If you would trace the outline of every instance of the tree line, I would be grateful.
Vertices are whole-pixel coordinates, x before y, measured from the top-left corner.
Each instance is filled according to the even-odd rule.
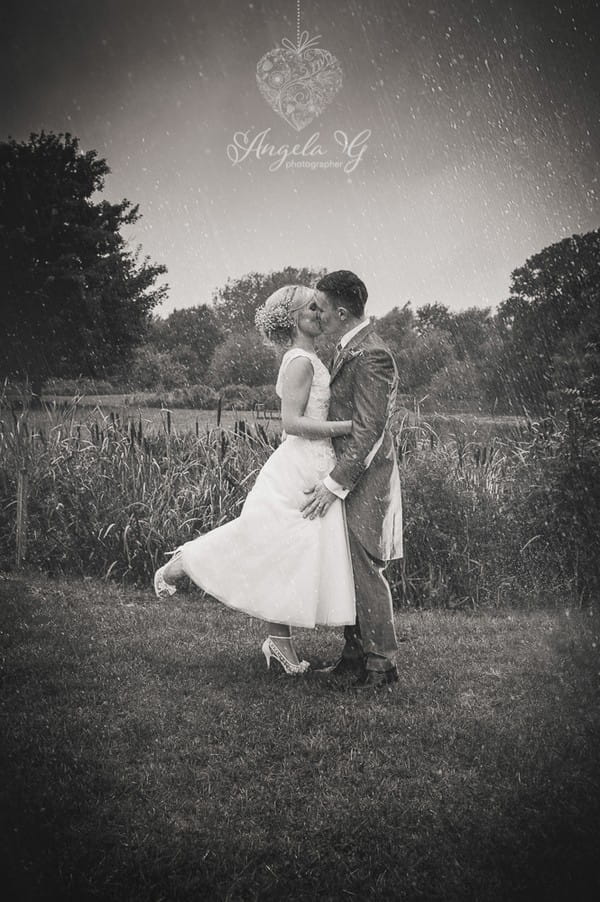
[[[168,285],[159,283],[167,269],[129,246],[121,230],[139,220],[139,208],[126,199],[114,204],[100,197],[110,167],[94,151],[82,152],[77,137],[41,133],[20,144],[13,139],[0,143],[0,271],[2,275],[3,329],[0,333],[0,375],[9,380],[28,380],[37,395],[50,379],[103,379],[122,389],[158,390],[201,385],[218,391],[228,386],[272,386],[277,366],[277,351],[264,343],[254,328],[254,310],[279,286],[293,282],[312,284],[324,270],[288,267],[268,274],[254,272],[230,281],[215,292],[210,302],[176,310],[163,320],[153,312],[168,293]],[[530,257],[510,275],[508,296],[494,313],[489,307],[452,311],[442,303],[397,306],[376,321],[377,329],[396,355],[403,398],[448,409],[545,414],[574,403],[595,404],[600,395],[600,229],[560,240]]]

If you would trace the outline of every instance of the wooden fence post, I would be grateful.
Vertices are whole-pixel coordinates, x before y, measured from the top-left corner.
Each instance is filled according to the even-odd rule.
[[[26,468],[22,467],[19,471],[18,475],[17,490],[17,511],[16,534],[16,563],[17,569],[21,569],[26,558],[27,544],[27,509],[28,487],[28,476]]]

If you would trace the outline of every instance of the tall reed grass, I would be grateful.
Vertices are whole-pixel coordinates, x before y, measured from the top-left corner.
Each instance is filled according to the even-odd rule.
[[[139,581],[147,581],[165,551],[238,515],[241,505],[258,471],[272,450],[271,441],[262,427],[252,429],[241,423],[233,431],[214,429],[182,435],[169,431],[144,436],[141,423],[122,425],[117,418],[105,416],[83,427],[76,422],[72,412],[46,430],[28,431],[26,411],[15,417],[12,429],[5,426],[0,435],[0,489],[1,493],[0,530],[5,567],[9,562],[14,544],[14,512],[17,472],[25,466],[29,474],[28,563],[52,572],[66,572]]]
[[[397,445],[401,464],[405,518],[405,560],[391,564],[388,571],[396,604],[464,608],[497,606],[582,605],[596,601],[600,592],[600,568],[597,543],[600,532],[600,455],[597,444],[581,440],[571,423],[530,425],[509,436],[492,436],[484,443],[473,442],[456,425],[442,437],[417,411],[397,422]],[[279,440],[258,424],[237,423],[234,429],[208,428],[180,435],[169,429],[168,415],[163,433],[143,435],[142,422],[123,424],[114,414],[83,426],[77,422],[73,409],[31,431],[26,410],[14,414],[0,431],[0,563],[5,569],[14,566],[18,470],[27,469],[29,490],[27,564],[53,574],[71,572],[147,585],[166,551],[237,516],[257,473]]]
[[[441,438],[417,409],[411,418],[404,417],[398,425],[397,442],[401,462],[405,516],[406,558],[389,566],[394,597],[419,606],[441,605],[451,608],[512,605],[526,607],[598,604],[600,593],[600,561],[597,552],[600,533],[600,444],[583,440],[584,426],[570,418],[561,424],[553,420],[528,421],[482,443],[473,442],[458,427]]]

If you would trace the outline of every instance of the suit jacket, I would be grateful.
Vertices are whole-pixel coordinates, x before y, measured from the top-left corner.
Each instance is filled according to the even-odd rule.
[[[330,420],[353,420],[353,434],[333,438],[337,464],[329,476],[349,491],[346,501],[346,515],[349,528],[371,555],[381,560],[388,561],[402,556],[402,508],[400,479],[393,437],[389,428],[397,390],[398,374],[392,353],[370,324],[355,335],[341,352],[331,373]]]

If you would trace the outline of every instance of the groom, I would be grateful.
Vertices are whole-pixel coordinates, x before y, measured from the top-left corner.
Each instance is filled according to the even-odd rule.
[[[333,439],[337,462],[333,470],[308,493],[303,515],[311,518],[323,516],[336,497],[346,499],[346,514],[355,584],[357,617],[355,625],[344,627],[345,644],[340,660],[326,671],[336,675],[354,673],[357,677],[356,688],[370,690],[388,687],[398,679],[395,658],[397,647],[390,589],[382,571],[388,561],[402,556],[402,515],[400,481],[393,439],[389,427],[398,381],[396,366],[390,350],[379,337],[364,312],[368,289],[352,271],[336,271],[326,275],[316,284],[316,296],[323,332],[339,339],[331,366],[329,419],[335,420],[352,419],[352,434]]]

